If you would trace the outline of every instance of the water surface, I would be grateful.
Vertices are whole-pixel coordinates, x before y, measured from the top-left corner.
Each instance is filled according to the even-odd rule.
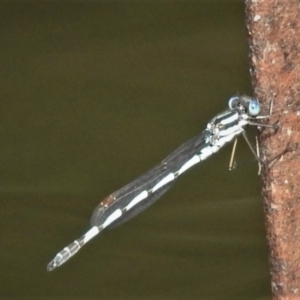
[[[56,253],[88,229],[90,215],[100,200],[151,168],[182,143],[202,131],[212,116],[226,108],[228,97],[236,92],[251,93],[248,69],[246,34],[243,7],[239,1],[216,1],[158,1],[36,2],[0,3],[1,18],[0,141],[0,183],[2,236],[0,283],[0,296],[15,298],[32,296],[71,299],[92,297],[110,299],[268,299],[270,294],[260,183],[255,163],[243,165],[233,172],[227,171],[231,147],[226,147],[212,158],[188,172],[154,205],[135,219],[113,230],[105,232],[62,267],[50,273],[46,272],[46,266]],[[244,162],[252,158],[250,152],[241,140],[238,146],[237,161]]]

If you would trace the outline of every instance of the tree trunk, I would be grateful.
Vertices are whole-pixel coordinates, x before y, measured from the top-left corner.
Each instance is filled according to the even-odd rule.
[[[265,113],[268,114],[271,100],[273,103],[273,111],[270,119],[271,123],[279,120],[279,126],[277,131],[265,128],[260,131],[260,144],[261,156],[264,163],[262,172],[264,205],[269,248],[271,284],[274,299],[300,299],[300,0],[246,0],[246,18],[249,36],[251,67],[251,73],[255,96],[259,99]]]

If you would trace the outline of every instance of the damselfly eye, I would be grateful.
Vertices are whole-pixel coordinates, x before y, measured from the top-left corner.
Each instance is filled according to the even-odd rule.
[[[234,96],[230,98],[228,102],[229,109],[232,110],[235,108],[237,108],[237,107],[240,103],[240,97],[236,96]]]
[[[259,114],[260,110],[260,106],[259,102],[255,99],[251,99],[249,103],[248,110],[249,115],[253,116],[257,116]]]

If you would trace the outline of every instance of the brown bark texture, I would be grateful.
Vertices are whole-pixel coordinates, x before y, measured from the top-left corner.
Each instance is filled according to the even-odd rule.
[[[263,188],[264,206],[266,218],[267,236],[269,247],[271,283],[273,299],[300,299],[300,0],[246,0],[246,18],[249,36],[251,67],[251,76],[255,95],[259,100],[266,115],[273,100],[273,109],[270,120],[270,124],[279,121],[278,131],[266,128],[262,128],[260,136],[261,157],[264,163],[262,175],[263,179]]]

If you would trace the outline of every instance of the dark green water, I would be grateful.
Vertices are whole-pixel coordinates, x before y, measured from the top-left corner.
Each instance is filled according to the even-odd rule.
[[[46,272],[46,266],[55,254],[89,228],[89,217],[100,200],[129,182],[156,164],[178,146],[204,129],[207,122],[217,113],[226,108],[228,97],[236,92],[251,93],[248,69],[246,34],[242,1],[156,1],[32,2],[0,2],[0,66],[0,191],[1,203],[0,294],[1,298],[41,297],[55,299],[269,299],[270,293],[260,183],[255,163],[245,165],[232,172],[227,171],[231,147],[226,147],[212,158],[186,173],[161,200],[127,224],[105,233],[94,240],[64,266],[50,273]],[[237,161],[244,162],[253,158],[242,140],[238,146]]]

